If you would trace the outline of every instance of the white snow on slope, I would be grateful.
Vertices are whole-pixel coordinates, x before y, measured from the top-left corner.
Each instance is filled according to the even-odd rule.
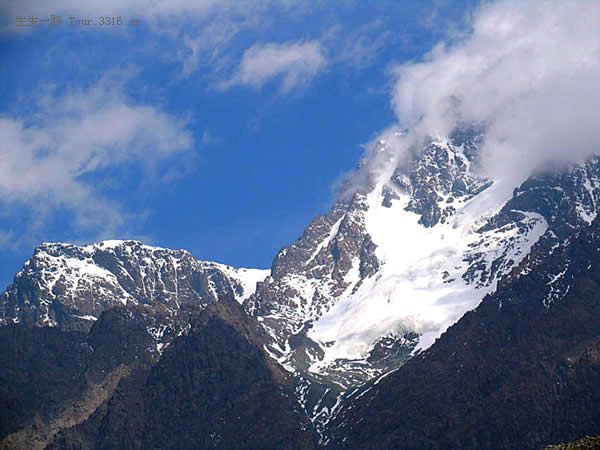
[[[375,276],[365,280],[358,290],[342,298],[326,313],[316,321],[308,334],[310,338],[320,343],[325,353],[323,360],[315,364],[310,371],[318,371],[337,359],[363,359],[377,339],[383,336],[400,335],[408,331],[415,331],[421,334],[418,349],[426,349],[451,325],[469,310],[474,308],[487,293],[495,289],[496,282],[478,288],[475,283],[467,284],[462,277],[468,266],[464,258],[478,241],[481,245],[482,235],[475,232],[490,216],[498,212],[512,194],[515,180],[498,181],[485,191],[462,205],[457,205],[457,213],[449,222],[426,228],[418,223],[419,215],[404,210],[410,198],[405,194],[400,194],[400,199],[394,201],[391,208],[382,207],[382,182],[369,194],[367,200],[366,227],[377,247],[376,253],[383,266]],[[528,253],[529,249],[547,229],[546,221],[538,214],[524,213],[530,226],[527,234],[519,236],[516,228],[495,230],[484,236],[487,265],[506,248],[506,243],[516,241],[509,249],[509,257],[515,265]]]
[[[242,285],[243,291],[243,295],[236,295],[236,299],[239,303],[243,303],[247,299],[256,291],[257,283],[264,281],[266,277],[270,275],[270,269],[237,268],[230,266],[215,263],[219,269],[231,278],[237,280]]]
[[[38,266],[41,266],[40,275],[44,286],[52,297],[56,285],[59,280],[69,280],[70,285],[79,289],[83,290],[92,285],[101,293],[115,293],[107,289],[108,286],[118,289],[118,295],[114,296],[116,301],[125,304],[132,299],[131,295],[120,286],[115,275],[106,269],[97,265],[92,258],[94,246],[83,247],[84,253],[78,256],[56,255],[47,252],[48,248],[63,246],[74,247],[69,244],[57,243],[44,243],[39,247],[35,256]]]

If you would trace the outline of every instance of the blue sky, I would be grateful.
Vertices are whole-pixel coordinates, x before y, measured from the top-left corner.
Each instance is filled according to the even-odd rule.
[[[396,65],[422,59],[435,43],[456,33],[476,2],[426,1],[303,2],[243,1],[155,2],[151,9],[142,0],[77,2],[62,0],[49,3],[40,1],[6,1],[0,25],[0,284],[6,286],[39,241],[91,242],[107,238],[133,238],[164,247],[189,249],[197,257],[245,267],[269,267],[275,252],[298,237],[314,215],[328,211],[341,178],[357,165],[365,144],[396,119],[390,105],[391,73]],[[46,18],[55,13],[63,16],[63,25],[15,28],[15,16]],[[98,26],[99,16],[139,17],[141,26]],[[97,25],[88,27],[67,26],[67,16],[92,18]]]

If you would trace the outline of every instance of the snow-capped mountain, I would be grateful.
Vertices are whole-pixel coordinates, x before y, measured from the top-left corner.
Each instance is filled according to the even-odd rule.
[[[451,325],[473,308],[538,245],[547,248],[563,244],[575,230],[588,225],[596,215],[600,192],[600,162],[596,157],[571,167],[545,171],[530,177],[495,179],[480,175],[480,155],[484,134],[476,128],[459,129],[446,138],[430,139],[419,148],[411,147],[406,158],[399,160],[395,148],[406,136],[397,132],[378,142],[371,156],[378,168],[364,176],[368,180],[350,196],[336,203],[328,214],[315,219],[296,242],[280,251],[274,261],[271,273],[245,304],[247,311],[256,316],[273,339],[268,348],[273,357],[299,377],[298,395],[312,417],[326,416],[339,400],[338,394],[401,365],[412,355],[427,348]]]
[[[481,151],[485,136],[478,127],[458,129],[445,138],[430,138],[416,145],[405,132],[390,132],[380,139],[363,162],[351,184],[327,214],[314,219],[297,241],[282,249],[275,257],[270,271],[237,268],[195,259],[189,252],[151,247],[135,241],[106,241],[87,246],[41,244],[0,299],[1,322],[58,326],[64,329],[87,329],[104,310],[121,305],[139,306],[160,352],[189,325],[184,307],[212,303],[224,297],[234,297],[267,333],[266,351],[294,376],[296,396],[318,428],[323,427],[348,394],[364,383],[403,365],[409,358],[430,347],[437,338],[499,286],[535,269],[538,255],[545,255],[562,246],[596,217],[600,203],[600,159],[595,157],[566,168],[550,168],[530,176],[521,174],[502,178],[481,175]],[[568,267],[549,275],[545,306],[561,298],[569,288],[563,277]],[[398,147],[407,147],[399,157]]]
[[[172,250],[145,245],[136,241],[119,241],[113,240],[85,246],[57,243],[45,243],[36,248],[33,256],[25,264],[1,298],[0,305],[0,319],[3,323],[12,322],[23,322],[28,324],[58,326],[65,328],[79,328],[95,320],[104,310],[117,305],[160,305],[174,313],[184,304],[208,304],[228,295],[242,302],[255,290],[256,282],[265,278],[269,271],[254,269],[234,268],[226,265],[198,260],[185,250]]]

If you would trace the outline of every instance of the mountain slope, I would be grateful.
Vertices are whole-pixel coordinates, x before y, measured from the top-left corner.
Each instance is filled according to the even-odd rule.
[[[243,314],[238,304],[227,298],[191,314],[189,331],[175,339],[156,364],[121,384],[113,396],[86,421],[77,426],[62,431],[49,448],[55,449],[70,448],[130,448],[184,449],[188,448],[307,449],[315,448],[316,442],[308,420],[294,398],[289,376],[267,357],[261,347],[264,339],[257,323]]]
[[[364,178],[325,215],[315,219],[296,242],[280,251],[274,261],[271,273],[244,305],[247,311],[258,318],[271,337],[269,352],[297,377],[299,398],[316,422],[326,422],[345,392],[405,363],[407,359],[426,349],[451,325],[496,289],[497,283],[537,247],[548,249],[564,244],[574,231],[586,227],[597,214],[600,200],[600,161],[597,157],[569,167],[552,167],[528,177],[522,175],[501,179],[485,178],[480,169],[480,155],[485,130],[469,127],[456,130],[447,138],[431,139],[420,145],[411,144],[404,158],[398,158],[398,147],[407,146],[408,136],[395,132],[378,141],[355,178]]]
[[[153,336],[148,332],[155,310],[144,306],[118,306],[102,313],[88,334],[64,331],[57,327],[28,327],[22,324],[11,324],[0,328],[0,360],[4,363],[1,372],[0,404],[8,407],[2,409],[1,449],[64,449],[218,448],[315,449],[316,440],[308,420],[294,396],[290,376],[267,356],[263,349],[265,337],[256,321],[245,315],[236,300],[225,298],[206,307],[192,306],[185,310],[189,326],[161,353],[156,350]]]
[[[153,337],[147,330],[149,326],[148,315],[142,306],[129,310],[120,307],[106,311],[87,334],[62,330],[57,327],[28,327],[22,324],[10,324],[0,328],[0,360],[2,361],[0,403],[8,407],[2,409],[0,441],[0,448],[13,449],[17,448],[44,449],[61,429],[79,424],[87,419],[104,402],[112,395],[121,381],[127,378],[130,374],[153,364],[159,356]]]
[[[468,313],[445,333],[431,348],[412,359],[396,371],[352,393],[331,426],[331,448],[482,449],[538,449],[548,444],[576,439],[588,434],[597,434],[600,430],[600,294],[600,221],[596,220],[592,225],[571,236],[565,245],[546,250],[539,247],[504,280],[496,293],[487,297],[474,311]],[[555,294],[560,279],[560,296]]]

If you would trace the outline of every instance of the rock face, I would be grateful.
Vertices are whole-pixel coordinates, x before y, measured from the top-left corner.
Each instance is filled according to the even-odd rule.
[[[2,296],[0,303],[0,320],[4,323],[19,322],[31,325],[59,326],[64,329],[89,329],[91,323],[105,310],[118,305],[139,304],[160,305],[175,313],[182,305],[211,303],[224,296],[234,296],[241,302],[254,291],[257,281],[264,279],[269,272],[252,269],[235,269],[229,266],[195,259],[189,252],[148,246],[136,241],[106,241],[81,247],[68,244],[48,243],[40,245],[15,278],[13,283]]]
[[[159,360],[151,334],[147,332],[149,316],[147,309],[139,307],[118,307],[103,313],[88,335],[62,331],[57,328],[29,328],[19,324],[0,328],[0,357],[9,364],[3,368],[2,401],[4,405],[18,405],[25,413],[17,415],[3,408],[2,448],[101,449],[184,448],[312,449],[317,444],[308,419],[295,399],[289,375],[267,356],[262,347],[265,338],[258,324],[244,314],[236,300],[226,298],[201,310],[195,306],[187,311],[189,326],[185,333],[175,338]],[[9,357],[16,343],[34,344],[43,338],[58,356],[70,351],[67,361],[59,357],[49,359],[45,345],[27,345],[28,352],[16,360]],[[46,368],[41,380],[30,380],[35,383],[44,382],[37,388],[22,383],[30,383],[21,366],[34,373]]]
[[[92,352],[83,335],[79,333],[66,333],[57,329],[45,328],[30,328],[14,325],[0,327],[0,402],[0,439],[17,430],[36,415],[41,421],[56,413],[64,402],[81,394],[81,387],[72,381],[84,373]]]
[[[295,399],[290,378],[261,348],[265,341],[256,322],[248,320],[236,303],[223,301],[206,310],[192,325],[191,331],[172,345],[158,364],[150,373],[144,387],[144,395],[146,416],[144,448],[219,448],[223,449],[240,448],[304,449],[313,448],[316,442],[308,419]]]
[[[600,303],[600,221],[596,220],[591,226],[572,236],[566,244],[549,251],[539,247],[502,283],[497,292],[487,297],[476,310],[468,313],[445,333],[436,344],[394,372],[352,394],[331,427],[330,448],[395,449],[538,449],[553,443],[573,440],[588,434],[597,434],[600,430]]]
[[[419,223],[426,227],[432,227],[439,223],[444,223],[458,211],[454,203],[460,204],[469,200],[480,193],[491,185],[492,181],[476,175],[471,166],[477,164],[479,148],[483,141],[482,130],[473,128],[464,130],[457,130],[450,137],[448,142],[433,140],[427,143],[420,153],[419,157],[412,161],[408,168],[397,168],[391,178],[391,182],[394,187],[408,193],[411,198],[405,209],[420,215]],[[393,202],[387,201],[390,208]],[[387,192],[394,192],[393,188]]]
[[[1,420],[0,449],[45,449],[60,431],[83,422],[111,397],[121,382],[133,372],[149,367],[157,360],[159,354],[154,343],[154,339],[148,332],[147,314],[136,313],[138,306],[133,310],[117,308],[105,312],[93,326],[89,334],[63,331],[56,327],[28,327],[22,324],[10,324],[0,328],[0,358],[2,362],[0,401],[3,405]]]

